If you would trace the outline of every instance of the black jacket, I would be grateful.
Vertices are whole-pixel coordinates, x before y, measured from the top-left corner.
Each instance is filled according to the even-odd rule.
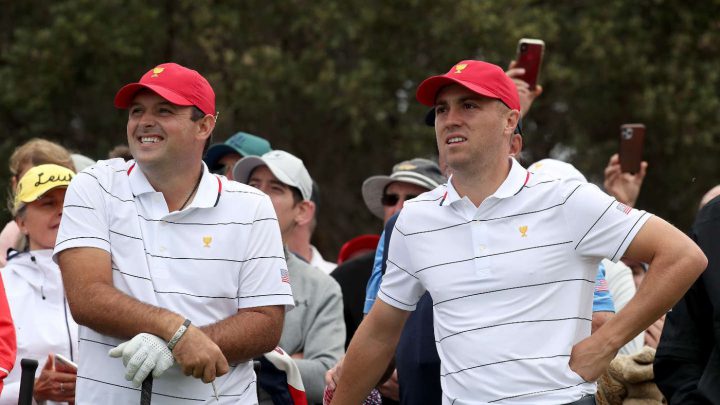
[[[654,370],[656,383],[670,404],[720,404],[720,198],[715,198],[700,211],[692,228],[691,236],[708,258],[708,267],[686,294],[667,315],[654,363]]]

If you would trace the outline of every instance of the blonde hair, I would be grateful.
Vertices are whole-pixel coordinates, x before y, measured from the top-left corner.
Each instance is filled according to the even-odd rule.
[[[17,176],[23,171],[35,166],[43,164],[56,164],[70,169],[76,171],[69,151],[59,144],[43,139],[37,138],[33,138],[15,149],[9,160],[9,168],[12,175]]]

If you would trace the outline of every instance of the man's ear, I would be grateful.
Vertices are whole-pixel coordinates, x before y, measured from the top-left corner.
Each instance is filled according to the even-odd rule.
[[[295,222],[299,225],[305,225],[311,222],[315,216],[316,206],[314,202],[310,201],[302,201],[296,205],[299,209],[295,217]]]
[[[520,153],[522,149],[523,144],[523,140],[521,135],[516,133],[511,134],[510,143],[510,156],[515,157],[517,157]]]
[[[198,138],[204,141],[210,137],[214,128],[216,123],[216,119],[213,115],[208,114],[201,118],[197,123],[199,127],[199,131],[197,135]]]
[[[510,110],[507,112],[506,119],[506,124],[505,131],[509,131],[511,133],[509,134],[514,134],[516,128],[519,122],[520,118],[520,113],[516,110]]]

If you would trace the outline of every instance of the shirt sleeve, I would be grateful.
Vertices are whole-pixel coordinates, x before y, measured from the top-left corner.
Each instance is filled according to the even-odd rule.
[[[268,196],[263,196],[256,209],[256,213],[251,232],[247,240],[246,255],[240,268],[238,294],[238,308],[244,308],[273,305],[285,305],[287,311],[292,309],[294,304],[286,262],[278,224],[275,212]]]
[[[321,403],[325,386],[325,373],[339,361],[343,355],[346,336],[343,309],[342,293],[339,285],[334,279],[328,276],[325,285],[321,287],[323,292],[313,304],[315,316],[307,327],[304,340],[303,359],[294,359],[301,375],[308,401],[312,403]]]
[[[14,325],[12,320],[11,313],[1,276],[0,279],[0,393],[2,386],[2,381],[10,372],[13,368],[16,358],[16,337]]]
[[[379,242],[376,249],[372,271],[366,287],[366,293],[363,311],[364,314],[368,314],[370,311],[377,297],[382,279],[382,261],[384,249],[385,236],[385,232],[383,232],[380,237]]]
[[[101,183],[101,176],[94,167],[76,175],[71,182],[66,192],[61,222],[52,259],[57,262],[57,255],[64,250],[77,247],[93,247],[110,252],[109,233],[109,226],[106,211],[106,203],[104,199],[107,192]]]
[[[596,276],[593,300],[593,312],[615,312],[615,309],[612,296],[609,290],[607,281],[605,275],[605,268],[602,262],[598,266],[598,271]]]
[[[382,281],[378,297],[388,304],[397,308],[407,311],[414,311],[417,303],[426,290],[415,273],[417,270],[413,265],[408,247],[406,237],[397,229],[402,229],[403,225],[408,213],[412,211],[404,210],[401,212],[391,236],[388,252],[387,269]]]
[[[595,185],[588,183],[578,183],[573,187],[567,188],[568,194],[563,212],[573,237],[576,242],[575,249],[578,255],[599,261],[604,257],[616,262],[621,258],[634,237],[651,215],[644,211],[633,209],[601,191]]]

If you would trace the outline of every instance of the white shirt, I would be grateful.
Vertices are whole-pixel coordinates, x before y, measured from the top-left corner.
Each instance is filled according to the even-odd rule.
[[[0,396],[0,405],[17,404],[22,370],[20,363],[21,359],[28,358],[37,360],[39,364],[35,374],[38,378],[50,353],[58,353],[76,362],[78,358],[78,326],[73,319],[66,301],[59,267],[51,260],[52,250],[36,250],[14,256],[1,271],[9,305],[15,326],[17,342],[17,353],[15,365],[4,381],[4,387]],[[57,403],[48,400],[48,405]]]
[[[512,159],[512,169],[503,184],[477,207],[466,197],[460,197],[450,182],[405,203],[391,237],[387,270],[378,296],[387,304],[410,311],[426,290],[431,293],[434,304],[434,331],[441,364],[441,380],[444,404],[553,404],[568,403],[595,392],[595,384],[586,382],[569,368],[568,362],[572,346],[590,335],[593,288],[598,262],[605,256],[617,261],[650,214],[626,208],[591,184],[530,174]]]
[[[189,207],[181,211],[169,213],[163,195],[153,189],[137,164],[116,159],[101,162],[81,172],[73,180],[65,196],[64,211],[54,255],[66,249],[81,246],[103,249],[111,253],[114,287],[148,304],[169,309],[190,319],[198,327],[233,316],[241,308],[275,305],[294,306],[276,217],[270,199],[258,190],[211,174],[205,167],[197,193]],[[77,404],[125,404],[139,401],[139,391],[124,379],[125,370],[121,360],[109,358],[106,351],[123,340],[100,334],[86,327],[80,327],[80,359],[77,390]],[[198,379],[184,376],[177,364],[153,382],[153,404],[215,403],[212,387]],[[256,399],[255,377],[251,361],[231,366],[230,372],[215,381],[221,404],[254,403]]]
[[[329,274],[337,267],[337,263],[330,262],[325,260],[315,246],[310,245],[311,251],[311,256],[310,265],[317,268],[322,270],[324,273]]]

